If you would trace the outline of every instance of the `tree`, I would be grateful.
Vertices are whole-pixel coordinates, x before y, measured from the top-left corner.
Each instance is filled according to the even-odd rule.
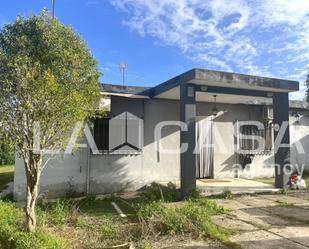
[[[0,165],[9,165],[14,164],[14,162],[15,148],[12,140],[11,140],[6,132],[1,130],[1,126],[0,129]]]
[[[72,28],[66,26],[56,19],[52,18],[46,10],[38,15],[26,17],[17,17],[16,21],[3,27],[0,32],[0,114],[2,123],[16,144],[17,151],[24,162],[27,184],[25,212],[28,231],[34,231],[36,226],[35,205],[38,197],[41,172],[46,164],[43,150],[59,148],[63,148],[71,131],[77,121],[85,121],[99,101],[99,79],[100,75],[96,62],[81,36],[75,33]],[[40,150],[36,151],[38,145]]]

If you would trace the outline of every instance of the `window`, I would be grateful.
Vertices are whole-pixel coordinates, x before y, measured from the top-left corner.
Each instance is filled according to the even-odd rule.
[[[273,141],[273,131],[271,123],[266,123],[268,124],[264,124],[264,129],[260,129],[255,125],[244,125],[238,126],[237,143],[237,147],[239,151],[246,151],[249,153],[253,153],[254,150],[256,154],[257,153],[269,153],[272,151]],[[258,142],[256,139],[252,138],[248,138],[245,136],[259,136],[263,138],[265,142],[265,146],[262,150],[258,151],[256,151],[258,148]]]
[[[132,114],[127,112],[124,112],[114,117],[109,117],[99,118],[94,120],[94,139],[97,146],[98,150],[104,153],[125,154],[134,154],[141,151],[143,146],[143,120]]]
[[[109,149],[109,122],[110,118],[105,117],[103,118],[98,118],[94,120],[94,139],[96,144],[99,151],[108,151]]]

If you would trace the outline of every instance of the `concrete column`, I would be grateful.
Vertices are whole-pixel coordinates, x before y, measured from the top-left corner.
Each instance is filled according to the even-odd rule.
[[[195,121],[196,113],[195,86],[193,85],[182,83],[180,85],[180,121],[187,123],[188,131],[181,131],[180,140],[180,144],[184,143],[188,145],[187,151],[180,154],[181,180],[181,195],[183,199],[191,190],[196,189],[196,156],[194,152],[196,141]]]
[[[274,130],[275,139],[281,140],[281,144],[275,144],[275,164],[280,166],[276,166],[275,171],[275,186],[278,188],[287,188],[289,184],[289,177],[291,176],[285,174],[283,170],[284,166],[290,164],[290,148],[289,121],[289,100],[288,93],[274,93],[273,98],[273,121],[275,125],[275,131]],[[280,128],[284,123],[284,121],[287,126],[284,133],[280,132],[276,128]]]

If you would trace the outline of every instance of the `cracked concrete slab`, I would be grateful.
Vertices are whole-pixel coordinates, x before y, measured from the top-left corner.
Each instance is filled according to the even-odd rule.
[[[274,233],[279,234],[283,237],[295,242],[296,242],[305,246],[309,246],[309,227],[307,226],[287,226],[289,227],[279,228],[275,228],[268,230]]]
[[[242,196],[236,199],[243,204],[248,205],[246,206],[257,207],[262,207],[273,206],[277,205],[274,201],[266,199],[267,198],[261,198],[258,196]]]
[[[226,208],[236,210],[250,207],[237,201],[232,199],[215,199],[216,202],[220,205],[225,207]]]
[[[295,193],[284,195],[257,195],[247,196],[249,195],[235,197],[231,200],[218,199],[216,202],[221,205],[232,210],[231,214],[214,217],[214,221],[217,225],[239,231],[240,232],[230,238],[230,240],[238,244],[245,249],[278,249],[296,249],[309,248],[309,198],[309,193],[304,193],[306,198],[303,198],[302,193]]]
[[[217,215],[219,216],[214,216],[212,217],[212,221],[217,225],[225,228],[240,231],[249,231],[256,230],[257,228],[251,224],[248,223],[238,219],[237,217],[232,217],[225,215]]]
[[[279,249],[277,248],[284,249],[308,249],[308,247],[299,244],[282,237],[276,234],[271,233],[263,230],[258,230],[260,231],[245,232],[247,233],[238,234],[230,238],[231,241],[236,243],[240,245],[243,249]]]
[[[280,205],[278,206],[270,207],[262,209],[284,219],[292,222],[294,221],[298,221],[304,223],[309,224],[309,212],[306,210],[302,208],[295,206],[290,206]]]
[[[260,195],[259,197],[267,201],[272,201],[277,205],[281,203],[282,204],[286,203],[287,204],[299,205],[304,206],[309,206],[309,198],[307,201],[306,199],[287,195]]]

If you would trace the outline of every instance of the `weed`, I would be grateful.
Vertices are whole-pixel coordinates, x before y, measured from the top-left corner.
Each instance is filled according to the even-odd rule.
[[[160,201],[158,200],[165,202],[174,202],[179,200],[180,199],[180,195],[178,190],[176,188],[175,184],[171,183],[168,183],[167,186],[166,186],[153,182],[148,187],[147,185],[143,194],[143,198],[146,200],[151,201]]]
[[[213,215],[222,214],[228,211],[214,202],[204,198],[198,198],[196,199],[190,199],[178,206],[164,204],[160,202],[140,203],[137,207],[137,214],[140,220],[142,228],[147,228],[147,230],[142,232],[144,235],[149,233],[156,234],[160,233],[165,234],[183,234],[190,233],[196,236],[203,236],[221,240],[222,241],[227,241],[227,235],[232,234],[229,230],[218,227],[212,222],[211,217]]]
[[[28,248],[37,249],[62,249],[67,248],[66,242],[51,234],[46,232],[39,229],[35,232],[31,233],[25,232],[23,228],[24,222],[24,214],[21,209],[16,208],[12,203],[4,203],[4,202],[0,204],[0,243],[3,248],[12,249],[18,248],[19,249],[30,249]]]
[[[96,200],[96,196],[92,194],[88,194],[85,198],[82,199],[79,203],[80,206],[89,207],[93,206],[93,204],[94,204]]]
[[[234,197],[232,192],[228,189],[225,189],[223,193],[222,194],[222,198],[227,199],[233,199],[233,197]]]
[[[60,199],[54,202],[44,203],[38,205],[38,209],[41,209],[40,214],[41,212],[41,218],[44,218],[42,214],[45,212],[47,215],[50,222],[55,225],[61,225],[65,224],[68,220],[70,218],[72,218],[75,206],[74,202],[67,199]],[[45,217],[45,220],[47,220],[47,217]]]
[[[286,195],[288,193],[288,189],[283,188],[279,190],[278,193],[278,194],[282,194]]]
[[[101,240],[111,239],[115,239],[119,238],[120,233],[119,228],[118,226],[111,222],[108,221],[101,225],[100,230]]]
[[[154,201],[152,202],[145,202],[137,203],[135,206],[137,213],[138,218],[143,219],[148,219],[152,217],[156,214],[160,213],[163,211],[163,207],[162,202]]]
[[[33,233],[28,233],[24,232],[20,233],[18,239],[16,239],[16,244],[15,248],[22,249],[20,248],[29,249],[27,248],[36,249],[60,249],[67,248],[66,242],[60,239],[54,235],[46,234],[47,233],[39,230]]]
[[[203,195],[201,190],[197,189],[194,189],[190,191],[187,197],[187,199],[198,199],[203,198]]]
[[[75,224],[72,225],[75,225],[77,227],[83,228],[87,227],[87,222],[81,217],[77,217],[75,221]]]
[[[137,249],[152,249],[152,245],[151,242],[150,242],[146,240],[142,241],[137,244]]]
[[[163,211],[165,212],[162,212],[161,223],[161,231],[167,234],[175,234],[179,233],[183,234],[185,232],[190,230],[187,218],[183,213],[178,211],[182,211],[181,209],[174,207],[168,207],[168,208]]]
[[[78,197],[82,195],[82,193],[80,193],[75,190],[75,186],[74,177],[69,177],[69,179],[67,183],[68,187],[66,193],[66,198],[73,198]]]

